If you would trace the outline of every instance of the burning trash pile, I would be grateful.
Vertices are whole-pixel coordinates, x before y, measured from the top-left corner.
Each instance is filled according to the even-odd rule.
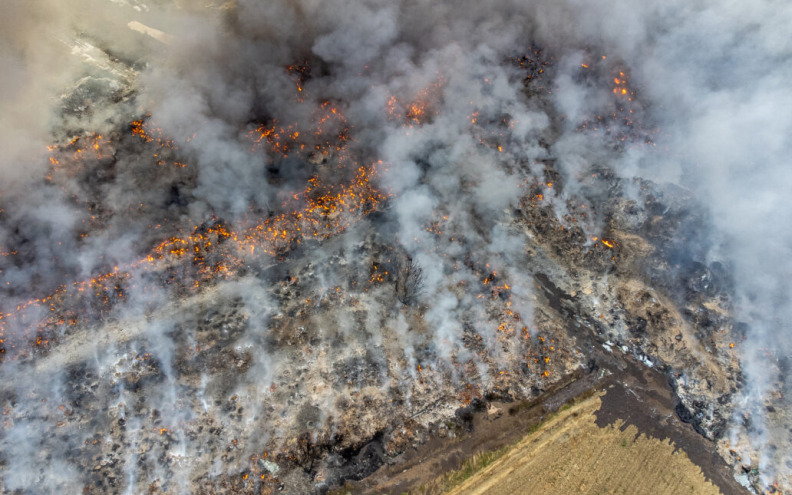
[[[58,38],[78,60],[82,78],[59,100],[33,175],[0,190],[0,364],[5,380],[0,389],[0,486],[3,492],[166,493],[325,493],[395,464],[432,438],[465,436],[474,410],[527,399],[543,400],[545,392],[572,377],[599,372],[602,361],[635,363],[664,372],[677,398],[676,415],[709,441],[745,486],[758,493],[792,489],[791,466],[785,466],[787,415],[784,348],[761,347],[770,379],[752,396],[757,367],[744,361],[761,337],[748,321],[739,267],[715,249],[727,245],[705,198],[645,167],[663,160],[674,141],[647,68],[609,44],[557,38],[542,13],[506,4],[462,13],[431,11],[417,4],[324,6],[278,1],[266,7],[241,0],[192,9],[179,3],[109,2],[75,23],[89,27]],[[93,18],[128,18],[131,31],[113,43],[98,25],[88,32]]]

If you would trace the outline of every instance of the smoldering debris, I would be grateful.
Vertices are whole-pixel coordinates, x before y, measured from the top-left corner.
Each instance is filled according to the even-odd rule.
[[[418,2],[216,2],[196,7],[184,2],[108,2],[76,0],[44,8],[8,3],[3,19],[25,19],[24,28],[4,29],[0,56],[15,68],[0,80],[8,107],[0,135],[6,150],[0,194],[0,348],[3,372],[2,487],[6,491],[164,492],[319,492],[364,477],[430,437],[467,428],[466,411],[487,403],[533,397],[576,370],[588,368],[595,348],[663,370],[676,390],[679,416],[708,439],[754,490],[790,489],[786,408],[788,341],[783,330],[788,313],[788,234],[777,227],[788,180],[784,167],[788,121],[768,109],[783,106],[788,42],[775,31],[789,11],[762,3],[749,10],[698,3],[594,6],[552,2],[429,7]],[[725,69],[728,52],[744,71]],[[54,33],[43,41],[30,33]]]

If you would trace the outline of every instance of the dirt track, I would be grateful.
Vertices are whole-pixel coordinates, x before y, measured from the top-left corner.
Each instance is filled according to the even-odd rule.
[[[449,493],[456,495],[467,494],[509,494],[522,493],[528,485],[536,493],[631,494],[721,494],[717,487],[705,480],[700,468],[693,464],[684,452],[678,450],[667,439],[663,441],[640,434],[635,426],[630,425],[623,429],[621,422],[600,428],[596,423],[595,413],[601,406],[600,394],[574,405],[546,423],[536,433],[527,436],[501,458]]]

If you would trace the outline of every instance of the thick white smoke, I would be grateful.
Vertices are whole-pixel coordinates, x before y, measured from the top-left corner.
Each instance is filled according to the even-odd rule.
[[[548,34],[561,41],[571,39],[594,44],[624,60],[649,107],[648,112],[661,131],[656,148],[623,154],[615,167],[620,173],[676,183],[693,192],[708,211],[713,223],[699,226],[717,241],[705,247],[708,262],[721,261],[732,270],[738,299],[734,316],[748,324],[745,342],[739,343],[741,360],[748,383],[742,393],[733,428],[739,428],[744,415],[752,417],[755,446],[761,450],[761,467],[767,483],[774,478],[776,467],[787,474],[790,468],[766,448],[774,435],[785,435],[783,426],[765,423],[765,405],[771,394],[786,393],[777,387],[788,379],[788,371],[780,365],[792,349],[789,321],[792,311],[789,281],[791,236],[785,226],[790,218],[787,194],[792,184],[790,164],[792,120],[783,110],[792,103],[787,81],[792,74],[792,44],[784,29],[792,17],[792,7],[782,2],[652,2],[640,4],[618,1],[593,3],[576,2],[564,26],[554,23],[546,24]],[[557,95],[562,100],[576,94],[574,84]]]

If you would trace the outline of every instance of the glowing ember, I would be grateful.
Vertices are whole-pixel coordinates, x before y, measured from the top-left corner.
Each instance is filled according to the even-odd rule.
[[[194,227],[189,234],[172,236],[160,242],[144,258],[87,280],[62,286],[49,296],[32,299],[16,306],[15,311],[0,314],[0,338],[9,325],[28,328],[36,347],[45,349],[54,342],[49,336],[57,334],[59,328],[102,317],[123,299],[132,286],[151,292],[140,285],[155,282],[178,292],[199,290],[205,284],[235,276],[243,266],[264,256],[282,255],[294,246],[310,239],[322,239],[341,233],[359,219],[375,210],[389,196],[372,184],[382,164],[355,165],[349,156],[343,153],[350,131],[347,121],[337,107],[325,102],[319,108],[313,122],[315,128],[305,133],[294,126],[283,128],[274,123],[267,127],[261,126],[254,131],[254,145],[264,142],[274,151],[287,155],[293,151],[329,154],[331,150],[337,154],[338,166],[343,175],[349,175],[349,183],[330,183],[318,175],[311,177],[303,191],[293,195],[291,203],[283,205],[287,211],[267,218],[237,231],[218,219]],[[75,138],[63,148],[73,154],[69,164],[76,172],[85,154],[90,152],[93,158],[101,158],[111,144],[99,134]],[[176,150],[173,140],[163,138],[162,131],[138,119],[131,124],[132,133],[144,142],[156,145],[155,158],[164,150]],[[47,316],[34,324],[20,325],[43,310]],[[50,160],[54,173],[61,171],[61,161],[53,155]],[[15,342],[2,342],[2,352],[19,347]],[[140,277],[147,272],[157,275]],[[81,308],[79,313],[67,308]],[[54,152],[60,148],[54,146],[49,149]]]
[[[431,122],[437,112],[433,109],[438,103],[442,95],[442,90],[445,82],[442,78],[438,80],[411,97],[409,103],[402,103],[401,99],[395,96],[391,96],[387,102],[387,113],[393,119],[402,123],[406,126],[410,127],[423,125]]]

